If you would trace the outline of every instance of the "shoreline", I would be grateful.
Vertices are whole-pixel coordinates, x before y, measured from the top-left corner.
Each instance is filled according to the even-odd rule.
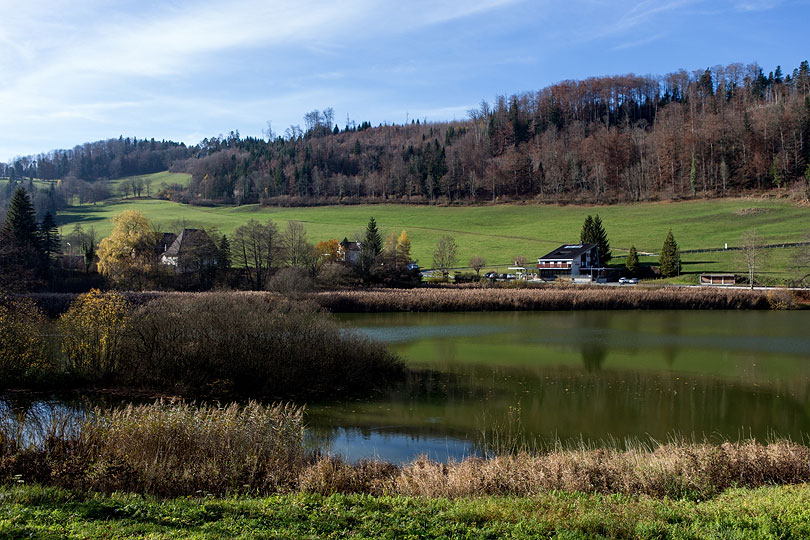
[[[777,289],[757,289],[662,286],[657,287],[637,286],[630,288],[594,286],[484,287],[475,286],[447,286],[406,289],[384,288],[319,291],[300,294],[291,299],[312,302],[333,313],[418,312],[505,311],[633,310],[703,310],[736,309],[771,310],[778,309],[797,310],[810,308],[810,292],[803,290]],[[121,295],[134,307],[162,298],[214,295],[229,295],[251,297],[264,297],[269,301],[288,297],[275,293],[259,291],[211,291],[207,292],[121,291]],[[80,293],[26,293],[12,296],[32,299],[48,317],[54,318],[65,312]]]

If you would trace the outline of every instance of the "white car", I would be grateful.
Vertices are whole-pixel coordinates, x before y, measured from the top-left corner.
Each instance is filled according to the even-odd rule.
[[[622,277],[617,281],[621,284],[638,284],[638,279],[636,278],[632,278]]]

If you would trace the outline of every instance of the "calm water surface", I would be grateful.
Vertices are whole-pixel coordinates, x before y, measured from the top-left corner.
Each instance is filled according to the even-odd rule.
[[[800,439],[810,433],[810,312],[686,311],[594,311],[584,312],[418,314],[414,313],[341,315],[341,321],[374,339],[381,340],[402,356],[413,372],[404,384],[370,400],[307,405],[311,442],[353,460],[371,456],[402,462],[424,453],[435,459],[457,458],[478,453],[481,430],[492,423],[503,424],[511,412],[528,437],[542,441],[581,439],[594,442],[652,437],[661,440],[673,435],[718,438],[785,436]]]

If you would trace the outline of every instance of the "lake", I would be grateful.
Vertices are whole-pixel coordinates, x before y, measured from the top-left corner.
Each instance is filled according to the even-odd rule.
[[[410,313],[339,315],[344,324],[386,344],[401,355],[413,373],[400,386],[370,399],[336,403],[308,404],[309,443],[354,460],[370,456],[402,463],[424,453],[433,459],[456,459],[481,453],[481,434],[489,425],[510,426],[535,444],[549,444],[553,441],[622,444],[627,440],[665,440],[673,436],[717,440],[725,438],[787,436],[799,441],[810,429],[810,312],[770,311],[578,311],[570,312]]]

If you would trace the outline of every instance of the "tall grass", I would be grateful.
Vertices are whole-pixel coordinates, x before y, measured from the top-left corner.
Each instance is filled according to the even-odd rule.
[[[302,409],[288,405],[263,406],[253,402],[242,405],[216,406],[158,402],[153,404],[100,411],[70,420],[54,415],[36,421],[42,437],[29,437],[31,417],[23,417],[26,427],[15,424],[22,419],[4,410],[0,416],[0,482],[35,482],[66,487],[110,491],[126,490],[166,495],[295,491],[322,493],[395,494],[432,497],[503,496],[530,496],[553,491],[640,494],[656,497],[708,498],[729,488],[803,483],[810,481],[810,447],[782,439],[765,444],[750,440],[714,444],[676,440],[663,444],[636,445],[626,449],[558,446],[551,450],[441,463],[422,458],[401,466],[383,462],[368,461],[352,464],[335,457],[319,457],[304,450]]]
[[[152,404],[92,411],[85,415],[71,416],[64,411],[51,411],[39,416],[30,411],[22,416],[6,407],[0,414],[0,475],[6,481],[30,481],[105,491],[127,490],[166,495],[175,495],[205,492],[218,494],[259,490],[263,492],[286,490],[293,486],[306,458],[303,443],[303,409],[285,404],[265,406],[252,401],[244,405],[232,404],[224,407],[159,401]]]

